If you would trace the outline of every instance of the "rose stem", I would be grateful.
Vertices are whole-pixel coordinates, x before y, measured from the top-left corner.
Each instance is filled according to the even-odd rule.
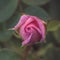
[[[24,52],[23,59],[21,60],[27,60],[28,55],[31,48],[30,46],[27,46]]]

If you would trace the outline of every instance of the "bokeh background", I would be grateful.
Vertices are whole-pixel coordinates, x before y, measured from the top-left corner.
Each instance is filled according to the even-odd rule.
[[[20,17],[23,13],[25,14],[34,15],[39,17],[43,20],[47,22],[47,27],[46,38],[44,43],[42,43],[32,46],[32,49],[28,57],[28,60],[60,60],[60,0],[0,0],[0,60],[22,60],[22,56],[24,55],[24,51],[25,47],[21,47],[21,41],[22,41],[20,37],[15,31],[9,30],[7,29],[14,27],[17,23],[19,21]]]

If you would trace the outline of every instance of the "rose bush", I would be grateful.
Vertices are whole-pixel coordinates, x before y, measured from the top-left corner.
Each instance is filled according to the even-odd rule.
[[[22,42],[22,46],[28,45],[32,45],[38,42],[44,41],[46,32],[46,22],[45,22],[37,17],[35,16],[26,15],[22,15],[19,21],[15,27],[13,29],[18,32],[20,36],[21,36],[23,41]]]

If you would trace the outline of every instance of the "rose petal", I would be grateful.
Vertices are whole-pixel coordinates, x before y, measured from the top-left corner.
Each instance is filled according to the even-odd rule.
[[[46,39],[45,38],[45,27],[43,23],[45,23],[43,21],[38,18],[34,16],[31,17],[34,18],[38,23],[42,33],[42,40]]]
[[[25,26],[29,24],[33,21],[34,21],[31,17],[25,22]]]
[[[26,30],[25,25],[24,25],[20,28],[19,33],[23,39],[24,40],[25,40],[29,37],[30,33],[25,32],[25,28]]]
[[[41,36],[41,32],[40,29],[35,26],[36,25],[31,24],[26,27],[34,28],[34,30],[36,30]]]
[[[36,44],[35,43],[40,41],[41,39],[41,35],[34,29],[36,28],[31,27],[31,31],[32,35],[30,43],[30,45],[32,44]]]
[[[23,46],[29,43],[31,39],[32,35],[32,33],[27,39],[22,42],[22,46]]]
[[[28,21],[29,15],[24,15],[22,16],[21,17],[19,21],[15,27],[13,28],[16,30],[22,26],[20,25],[23,25],[26,21],[27,19]]]

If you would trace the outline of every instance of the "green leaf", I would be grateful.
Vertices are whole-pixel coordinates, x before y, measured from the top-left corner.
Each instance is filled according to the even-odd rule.
[[[52,46],[53,48],[53,44],[51,43],[47,45],[48,46],[43,47],[38,51],[38,55],[41,56],[45,56],[45,55],[47,51],[47,49],[51,48]]]
[[[4,22],[9,18],[12,16],[16,9],[18,4],[18,0],[1,0],[0,3],[0,22]]]
[[[53,34],[56,40],[56,42],[60,44],[60,29],[59,29],[55,31],[54,30]]]
[[[4,30],[2,31],[0,31],[0,41],[4,42],[10,40],[12,36],[14,31],[7,30],[10,28],[13,28],[19,19],[20,18],[20,14],[18,10],[17,10],[14,16],[13,16],[5,22],[4,23],[3,28],[4,26]]]
[[[4,49],[0,50],[0,60],[21,60],[20,55],[13,51],[7,50],[8,49]]]
[[[50,18],[49,17],[45,10],[41,9],[43,8],[37,7],[29,7],[25,9],[25,13],[31,15],[37,16],[46,21]]]
[[[47,31],[56,31],[60,26],[60,21],[58,20],[52,20],[48,21],[47,27]]]
[[[12,28],[17,24],[19,20],[21,15],[19,10],[17,10],[13,16],[5,22],[7,29]]]
[[[21,14],[20,15],[20,11],[17,10],[15,15],[9,19],[6,23],[7,28],[10,29],[8,28],[13,28],[18,22],[20,18]],[[19,38],[20,38],[18,35],[18,33],[17,35],[15,31],[13,32],[16,37]]]
[[[23,2],[29,5],[35,6],[38,5],[43,5],[49,2],[51,0],[22,0]]]
[[[12,36],[12,31],[7,31],[9,30],[1,32],[0,33],[0,42],[4,42],[9,40]]]

